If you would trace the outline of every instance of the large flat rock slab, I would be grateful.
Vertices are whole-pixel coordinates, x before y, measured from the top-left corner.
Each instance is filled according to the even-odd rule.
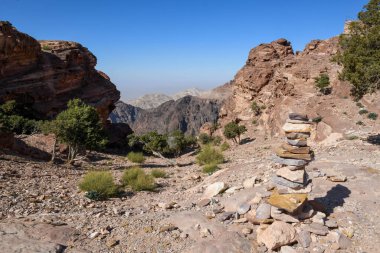
[[[179,213],[168,218],[165,222],[172,224],[189,235],[190,239],[192,239],[196,242],[192,246],[184,251],[187,253],[212,253],[217,252],[221,253],[242,252],[258,252],[253,248],[253,244],[249,240],[235,232],[227,230],[227,228],[220,223],[208,219],[203,215],[201,213],[188,211]],[[204,238],[201,235],[201,229],[207,229],[210,231],[210,235]]]
[[[57,226],[41,223],[18,223],[0,223],[0,252],[13,253],[11,252],[24,253],[40,252],[47,253],[57,253],[64,252],[67,244],[75,233],[75,229],[68,226]]]

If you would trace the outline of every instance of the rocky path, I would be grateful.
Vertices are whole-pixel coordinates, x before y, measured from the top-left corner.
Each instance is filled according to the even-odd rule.
[[[129,193],[124,198],[117,198],[102,202],[93,202],[85,198],[78,189],[77,184],[86,170],[96,168],[110,169],[116,178],[120,178],[124,167],[131,166],[123,157],[111,156],[96,162],[83,162],[81,166],[75,169],[15,157],[3,156],[0,162],[0,185],[1,189],[0,204],[0,252],[60,252],[271,252],[264,245],[257,242],[257,237],[267,225],[253,221],[248,206],[257,213],[257,208],[271,193],[273,186],[270,179],[279,167],[270,160],[274,147],[283,141],[279,139],[269,140],[259,137],[254,141],[234,148],[225,153],[228,161],[221,170],[210,176],[202,174],[199,166],[191,163],[195,157],[190,155],[180,158],[179,162],[186,165],[178,168],[164,167],[159,159],[148,159],[144,169],[150,170],[154,167],[161,167],[169,174],[168,178],[157,180],[161,186],[158,192],[152,193],[147,192]],[[299,227],[309,224],[291,222],[290,237],[295,236],[289,246],[282,246],[274,251],[284,252],[376,252],[380,244],[380,222],[376,219],[380,216],[379,191],[380,179],[379,146],[369,144],[360,140],[341,140],[332,146],[326,147],[312,145],[317,158],[305,168],[313,182],[313,189],[309,196],[310,200],[316,199],[322,204],[328,219],[337,223],[324,235],[315,230],[302,235],[303,242],[299,237]],[[206,188],[218,182],[224,183],[217,185],[226,192],[216,194]],[[283,229],[281,221],[276,221],[277,230]],[[348,240],[341,239],[337,243],[337,237],[342,233]],[[205,194],[215,195],[206,200]],[[337,249],[339,245],[348,249]],[[262,212],[267,212],[264,207]]]

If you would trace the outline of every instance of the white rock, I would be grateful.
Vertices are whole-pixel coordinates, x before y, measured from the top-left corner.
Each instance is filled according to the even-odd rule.
[[[220,193],[225,191],[228,187],[226,183],[222,182],[217,182],[208,186],[204,192],[203,197],[204,198],[211,198],[219,194]]]
[[[253,188],[255,184],[257,178],[256,176],[251,178],[246,179],[243,183],[243,187],[247,189],[248,188]]]

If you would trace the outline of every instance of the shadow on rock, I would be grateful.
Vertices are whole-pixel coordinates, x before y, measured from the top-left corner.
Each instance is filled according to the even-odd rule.
[[[318,198],[315,198],[316,201],[324,205],[326,209],[326,214],[329,215],[333,212],[335,207],[342,206],[343,206],[345,202],[345,198],[349,197],[349,196],[351,192],[348,188],[340,184],[338,184],[332,188],[327,192],[326,196]]]

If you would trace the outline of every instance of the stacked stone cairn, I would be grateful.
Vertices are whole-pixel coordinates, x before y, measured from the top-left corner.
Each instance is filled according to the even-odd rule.
[[[276,155],[273,160],[282,166],[276,171],[276,175],[271,178],[275,186],[275,190],[268,200],[268,203],[274,207],[287,212],[293,214],[302,209],[307,199],[308,194],[311,190],[312,185],[306,172],[305,167],[313,158],[313,154],[311,150],[307,145],[307,140],[310,136],[312,128],[312,123],[305,114],[290,113],[288,118],[283,128],[286,136],[285,143],[276,149]]]

